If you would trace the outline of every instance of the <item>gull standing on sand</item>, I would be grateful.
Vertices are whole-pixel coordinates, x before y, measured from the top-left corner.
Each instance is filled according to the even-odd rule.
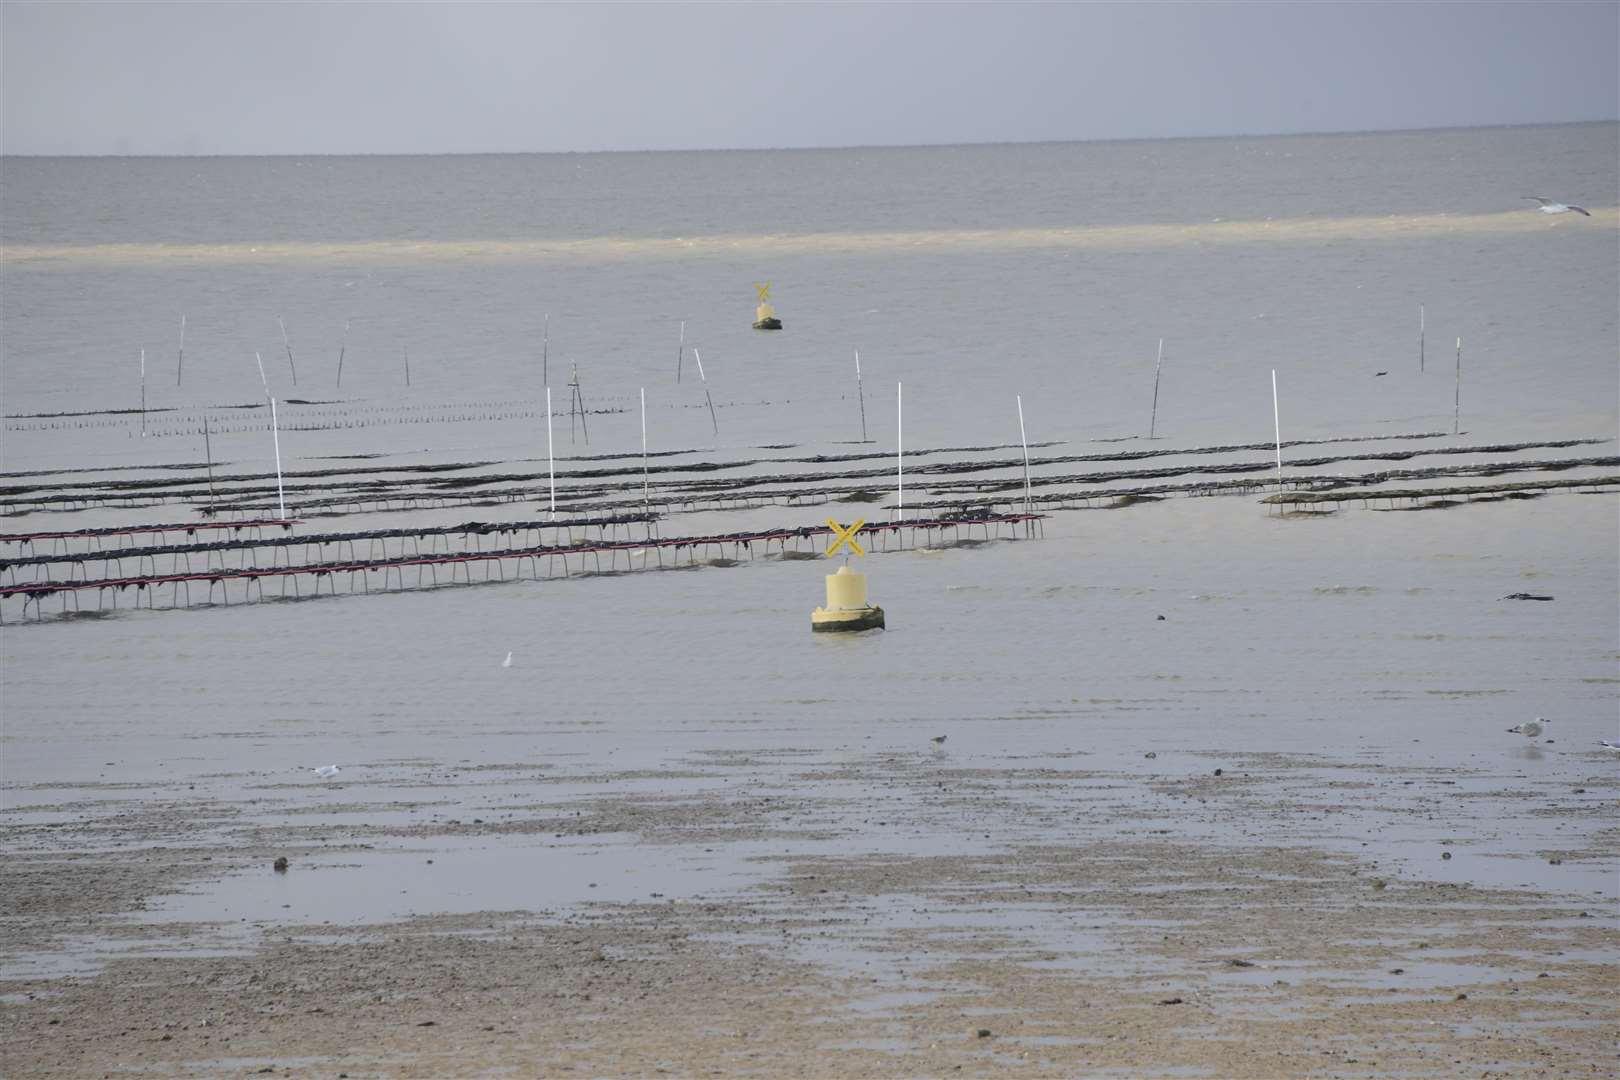
[[[317,777],[324,779],[330,779],[337,776],[341,771],[337,765],[333,764],[316,768],[314,772]]]
[[[1534,721],[1524,722],[1507,729],[1508,733],[1522,734],[1532,738],[1542,734],[1543,726],[1550,722],[1542,717],[1537,717]]]
[[[1538,196],[1526,196],[1520,198],[1537,201],[1540,205],[1539,211],[1546,214],[1556,214],[1573,212],[1586,216],[1591,216],[1587,210],[1579,206],[1571,204],[1566,204]]]

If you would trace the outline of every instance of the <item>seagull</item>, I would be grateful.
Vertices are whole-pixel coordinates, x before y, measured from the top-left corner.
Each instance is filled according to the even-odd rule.
[[[501,666],[504,668],[509,668],[512,664],[513,654],[510,650],[503,661]]]
[[[1620,742],[1611,742],[1607,740],[1600,740],[1600,745],[1606,749],[1620,754]]]
[[[341,771],[337,765],[333,764],[319,767],[314,770],[316,776],[323,779],[329,779],[338,775]]]
[[[1537,717],[1534,721],[1524,722],[1506,730],[1510,733],[1522,734],[1530,737],[1534,737],[1542,734],[1543,726],[1549,723],[1545,718]]]
[[[1579,206],[1557,202],[1540,196],[1526,196],[1520,198],[1537,201],[1540,205],[1539,210],[1544,214],[1557,214],[1571,212],[1575,212],[1585,216],[1591,216],[1587,210]]]
[[[931,741],[937,744],[942,744],[946,741],[947,737],[946,735],[940,735],[931,738]]]

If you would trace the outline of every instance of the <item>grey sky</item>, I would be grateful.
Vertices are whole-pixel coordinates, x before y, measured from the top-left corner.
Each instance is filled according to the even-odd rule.
[[[0,147],[6,154],[177,153],[431,153],[853,145],[1055,140],[1400,128],[1612,119],[1620,112],[1620,3],[796,5],[196,4],[39,4],[7,0],[0,8]]]

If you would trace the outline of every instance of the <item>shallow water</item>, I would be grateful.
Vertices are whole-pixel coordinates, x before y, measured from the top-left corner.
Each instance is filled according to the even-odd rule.
[[[137,416],[8,421],[1,445],[7,471],[201,462],[203,407],[257,401],[259,350],[274,393],[342,404],[286,407],[281,447],[289,470],[330,466],[335,454],[382,453],[381,464],[480,460],[531,472],[546,450],[539,338],[546,312],[559,453],[636,453],[643,385],[652,449],[694,449],[717,461],[847,452],[860,434],[852,351],[861,349],[871,450],[894,450],[896,382],[903,379],[908,449],[1012,444],[1021,393],[1030,439],[1063,441],[1041,454],[1089,453],[1146,433],[1157,338],[1167,338],[1155,449],[1264,441],[1271,436],[1270,369],[1279,371],[1284,438],[1450,432],[1455,336],[1466,338],[1461,423],[1468,445],[1536,438],[1614,438],[1617,427],[1614,125],[1405,135],[906,151],[487,159],[151,162],[6,160],[1,370],[7,415],[132,407],[143,344],[153,413],[143,440]],[[726,569],[531,582],[5,626],[2,803],[16,822],[92,820],[153,798],[255,805],[261,822],[343,826],[515,812],[526,800],[582,807],[605,784],[614,796],[695,796],[725,789],[739,754],[788,793],[825,799],[838,826],[870,795],[859,850],[927,855],[972,847],[910,803],[918,773],[1053,766],[1102,777],[1023,793],[1030,820],[990,844],[1074,840],[1073,812],[1119,804],[1111,776],[1156,790],[1279,752],[1304,762],[1269,792],[1297,809],[1292,833],[1396,875],[1615,899],[1615,853],[1572,789],[1615,772],[1596,740],[1615,737],[1617,543],[1614,496],[1574,494],[1421,513],[1271,516],[1249,496],[1054,514],[1042,540],[880,555],[864,560],[889,629],[852,638],[809,634],[825,564],[761,560]],[[362,853],[335,851],[287,878],[231,876],[163,899],[150,918],[287,925],[622,899],[752,887],[782,873],[756,844],[655,848],[438,836]],[[1133,807],[1133,825],[1226,843],[1259,842],[1262,814],[1194,813],[1162,790]],[[208,409],[221,471],[265,472],[273,462],[263,416]],[[1552,167],[1597,212],[1592,219],[1507,217],[1522,176]],[[837,506],[686,515],[664,523],[666,536],[884,512]],[[592,416],[590,445],[563,432],[564,374],[575,360]],[[82,527],[131,520],[123,511],[8,517],[8,528]],[[889,756],[899,761],[892,791],[854,791],[843,767]],[[750,332],[754,281],[771,279],[787,331]],[[690,347],[674,382],[678,319],[701,351],[721,433],[713,434]],[[1411,797],[1361,796],[1352,782],[1412,769]],[[168,842],[228,842],[238,825],[202,819]],[[582,201],[553,174],[566,165],[600,172]],[[322,518],[322,530],[395,525],[398,514]],[[173,386],[180,311],[188,315],[184,386]],[[1553,722],[1536,743],[1504,730],[1538,715]],[[294,388],[275,316],[286,318],[301,377]],[[1417,371],[1417,303],[1428,308],[1426,371]],[[340,394],[334,371],[343,321],[352,316]],[[1153,233],[1221,216],[1232,230]],[[1549,864],[1547,853],[1596,846],[1600,856]],[[449,525],[471,515],[446,509],[408,518]],[[1553,604],[1501,600],[1520,590],[1555,595]],[[182,507],[156,507],[140,520],[184,519]],[[508,874],[517,850],[546,869]],[[328,762],[344,768],[338,785],[309,774]],[[1037,476],[1090,470],[1072,463],[1036,466]],[[702,238],[687,255],[654,241]],[[487,513],[532,518],[534,503]]]

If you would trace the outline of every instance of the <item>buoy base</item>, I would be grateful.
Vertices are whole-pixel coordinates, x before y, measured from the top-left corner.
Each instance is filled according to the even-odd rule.
[[[769,317],[753,322],[752,327],[757,330],[781,330],[783,325],[780,319],[775,317]]]
[[[829,610],[825,608],[817,608],[812,612],[811,619],[813,632],[852,632],[885,628],[885,619],[883,609],[875,606],[867,608]]]

